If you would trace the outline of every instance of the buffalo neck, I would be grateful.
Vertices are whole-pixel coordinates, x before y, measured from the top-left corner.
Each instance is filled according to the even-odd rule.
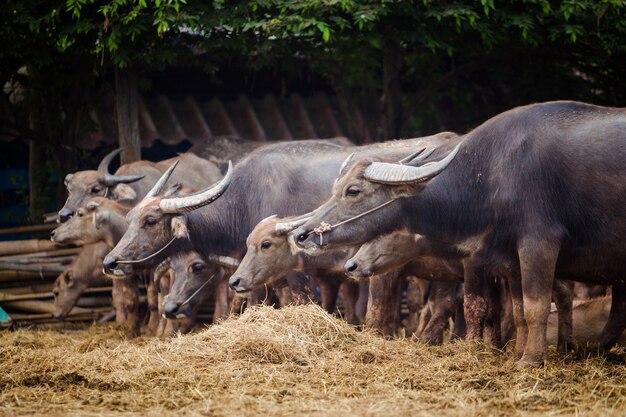
[[[493,221],[493,214],[490,208],[485,203],[485,180],[484,176],[487,172],[485,161],[479,158],[470,158],[467,152],[462,152],[463,148],[459,154],[443,172],[429,182],[416,196],[404,200],[403,207],[408,225],[413,232],[418,233],[434,241],[453,244],[484,232]]]

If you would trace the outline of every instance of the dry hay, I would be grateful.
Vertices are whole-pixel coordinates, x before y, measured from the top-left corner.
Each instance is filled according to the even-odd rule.
[[[457,342],[438,347],[425,346],[410,340],[386,340],[368,332],[360,332],[315,306],[302,306],[275,310],[269,307],[259,307],[195,334],[177,337],[169,341],[149,339],[124,340],[112,327],[94,326],[86,330],[61,333],[48,330],[0,332],[0,415],[257,415],[261,414],[282,415],[485,415],[545,414],[623,415],[626,408],[626,368],[620,355],[590,358],[562,357],[551,351],[547,368],[524,372],[513,370],[508,361],[509,355],[496,355],[479,343]]]

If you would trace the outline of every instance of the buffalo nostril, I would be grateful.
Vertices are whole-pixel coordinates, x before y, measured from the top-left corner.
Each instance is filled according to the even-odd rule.
[[[231,276],[229,280],[229,287],[230,285],[231,289],[236,290],[236,289],[240,283],[240,278],[232,276]]]
[[[115,269],[118,264],[118,262],[115,258],[107,256],[107,257],[104,258],[103,263],[104,267],[108,270],[112,270]]]
[[[164,305],[164,312],[166,316],[170,317],[175,315],[178,310],[180,306],[180,304],[172,302],[166,302]]]
[[[60,222],[65,222],[71,218],[73,214],[73,211],[67,209],[63,209],[58,213]]]
[[[354,272],[357,268],[358,266],[359,265],[352,261],[348,261],[345,266],[346,270],[349,272]]]

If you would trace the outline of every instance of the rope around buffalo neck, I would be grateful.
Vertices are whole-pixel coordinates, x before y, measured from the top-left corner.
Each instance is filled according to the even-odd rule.
[[[190,301],[204,288],[210,283],[217,273],[216,271],[207,281],[203,284],[190,296],[184,301],[181,304],[179,308],[186,304]]]
[[[177,238],[178,237],[173,237],[168,243],[156,252],[142,259],[137,260],[117,261],[118,264],[131,264],[142,263],[156,256],[162,252],[174,242]]]
[[[329,232],[338,227],[345,224],[365,216],[382,208],[390,204],[399,198],[394,198],[373,208],[357,215],[340,222],[333,225],[322,221],[319,226],[313,229],[309,234],[313,233],[320,236],[320,246],[323,246],[323,233]]]

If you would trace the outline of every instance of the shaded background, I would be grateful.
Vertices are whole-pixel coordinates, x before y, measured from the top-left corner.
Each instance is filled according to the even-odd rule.
[[[40,223],[44,213],[57,210],[66,198],[62,180],[68,172],[95,167],[103,155],[120,144],[129,147],[122,157],[125,162],[141,158],[159,161],[222,134],[257,140],[280,140],[343,135],[358,143],[427,135],[444,130],[465,132],[490,117],[518,105],[557,99],[570,99],[623,107],[625,98],[626,5],[618,1],[419,1],[212,1],[163,1],[89,0],[45,1],[6,1],[0,8],[0,80],[3,86],[0,111],[0,227],[26,223]]]

